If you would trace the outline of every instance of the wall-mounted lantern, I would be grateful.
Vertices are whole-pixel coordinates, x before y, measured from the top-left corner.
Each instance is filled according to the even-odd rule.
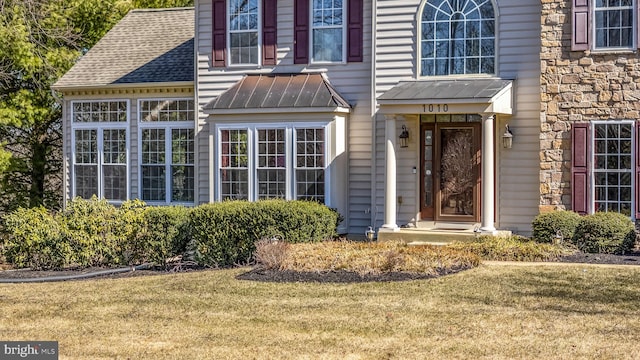
[[[370,225],[365,233],[365,234],[367,241],[373,241],[375,236],[375,232],[371,226]]]
[[[502,136],[503,148],[507,149],[511,149],[513,144],[513,133],[510,129],[508,124],[506,125],[505,126],[505,132]]]
[[[402,125],[402,131],[400,135],[399,134],[400,143],[400,147],[403,148],[407,148],[408,146],[409,133],[406,126],[404,125]]]

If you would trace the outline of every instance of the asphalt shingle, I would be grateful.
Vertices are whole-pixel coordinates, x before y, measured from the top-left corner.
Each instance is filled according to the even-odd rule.
[[[117,24],[64,75],[55,83],[54,88],[59,89],[82,87],[106,86],[116,84],[125,84],[167,82],[192,82],[194,78],[194,27],[195,17],[193,8],[175,8],[171,9],[156,9],[132,10]]]

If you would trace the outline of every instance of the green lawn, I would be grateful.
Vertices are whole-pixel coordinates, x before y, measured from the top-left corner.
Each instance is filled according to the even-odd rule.
[[[0,285],[0,340],[59,340],[61,359],[250,359],[254,358],[395,359],[487,358],[496,359],[636,358],[640,352],[640,267],[546,266],[483,266],[439,279],[389,283],[340,284],[293,283],[287,284],[260,283],[236,280],[235,276],[247,269],[240,269],[115,279],[102,279],[61,283]]]

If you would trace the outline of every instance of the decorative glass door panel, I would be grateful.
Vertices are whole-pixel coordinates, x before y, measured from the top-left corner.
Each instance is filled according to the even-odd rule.
[[[434,126],[430,124],[426,124],[422,126],[421,132],[422,136],[421,171],[422,178],[421,185],[421,219],[433,219],[434,213],[434,169],[433,165],[434,161]]]
[[[439,186],[440,184],[440,216],[475,216],[474,188],[477,180],[474,170],[476,158],[475,153],[472,128],[446,128],[440,130],[440,140],[441,146]]]

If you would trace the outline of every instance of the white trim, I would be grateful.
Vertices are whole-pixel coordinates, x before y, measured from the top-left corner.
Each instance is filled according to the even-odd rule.
[[[137,104],[137,123],[138,169],[138,197],[150,205],[179,205],[192,206],[198,202],[197,197],[197,180],[198,176],[197,172],[196,161],[198,150],[196,146],[197,131],[193,120],[179,121],[142,121],[141,111],[142,112],[141,103],[147,101],[160,101],[187,100],[193,101],[193,115],[196,120],[198,115],[197,104],[193,98],[187,97],[179,97],[177,98],[146,98],[138,99]],[[177,201],[172,201],[172,196],[171,185],[172,181],[171,177],[172,155],[172,130],[179,129],[193,130],[194,158],[194,163],[189,165],[194,166],[194,198],[193,202]],[[153,129],[164,130],[165,134],[165,201],[147,200],[143,200],[143,173],[142,168],[144,164],[142,158],[143,153],[142,140],[143,140],[142,133],[146,129]]]
[[[633,1],[631,6],[632,24],[632,37],[630,47],[597,47],[596,43],[597,39],[596,8],[596,1],[591,0],[590,5],[590,16],[592,20],[590,23],[591,40],[590,48],[595,52],[603,52],[601,53],[635,51],[637,47],[638,41],[637,37],[638,17],[637,2]],[[601,6],[599,11],[622,10],[630,9],[626,6]]]
[[[308,42],[309,46],[309,64],[314,65],[338,65],[347,63],[347,53],[348,49],[347,45],[348,39],[348,18],[349,14],[347,13],[348,9],[347,5],[348,1],[344,0],[342,3],[342,26],[327,26],[315,28],[313,24],[314,14],[314,0],[309,0],[309,38]],[[313,53],[314,43],[313,41],[314,37],[314,30],[319,29],[338,29],[339,27],[342,31],[342,38],[341,61],[318,61],[314,60],[314,51]]]
[[[130,142],[131,105],[129,99],[99,99],[97,100],[75,100],[70,102],[70,115],[71,147],[71,162],[69,171],[71,179],[71,189],[70,193],[72,198],[77,197],[77,187],[75,174],[76,156],[76,147],[75,130],[95,130],[96,134],[97,188],[97,194],[98,198],[104,198],[104,185],[103,180],[104,152],[104,130],[125,130],[125,135],[126,161],[125,165],[127,178],[126,187],[125,201],[130,199],[131,192],[130,185],[131,172],[130,165],[131,163]],[[79,103],[99,103],[102,102],[126,102],[126,114],[127,120],[122,122],[74,122],[74,104]],[[110,202],[116,204],[122,203],[121,200],[106,199]]]
[[[495,0],[486,0],[481,4],[477,7],[483,6],[484,2],[490,2],[493,8],[494,14],[494,72],[490,74],[486,73],[460,74],[438,75],[421,75],[422,65],[422,16],[425,6],[431,1],[427,0],[422,0],[418,8],[415,21],[416,36],[414,37],[416,49],[416,63],[415,67],[417,79],[432,78],[441,78],[479,76],[496,76],[499,72],[499,32],[499,9]]]
[[[263,19],[262,21],[263,11],[262,0],[257,0],[257,13],[258,21],[256,29],[242,30],[231,30],[230,22],[231,14],[230,7],[232,0],[226,0],[226,43],[227,45],[225,50],[228,58],[227,65],[229,68],[262,66],[262,41]],[[257,63],[233,63],[231,55],[231,37],[232,31],[234,34],[245,33],[252,33],[257,32]]]
[[[248,123],[216,124],[214,128],[213,141],[216,145],[213,158],[215,178],[215,193],[213,198],[217,201],[222,201],[220,176],[222,151],[221,134],[223,130],[247,130],[248,160],[247,166],[248,192],[248,201],[258,201],[259,194],[257,193],[258,185],[257,173],[258,141],[257,131],[266,130],[283,129],[285,133],[285,144],[286,200],[293,200],[297,199],[295,172],[295,163],[296,129],[322,129],[324,133],[324,164],[325,178],[324,204],[330,206],[330,181],[331,167],[329,159],[330,154],[329,150],[331,145],[329,128],[331,121],[321,122],[299,122],[294,122],[263,124]]]
[[[271,114],[276,113],[327,113],[350,113],[352,109],[343,107],[284,107],[282,108],[243,108],[221,109],[204,109],[204,113],[207,114],[223,115],[230,114],[234,115],[263,114],[267,113]]]
[[[589,172],[588,176],[589,182],[589,189],[588,210],[590,214],[596,212],[595,205],[596,200],[595,195],[595,125],[631,125],[631,151],[630,155],[631,159],[631,167],[629,171],[631,178],[631,195],[630,216],[632,221],[635,221],[636,197],[636,188],[640,185],[636,180],[635,172],[637,159],[635,155],[636,153],[638,139],[636,132],[636,122],[633,120],[595,120],[591,122],[590,128],[589,151],[588,156],[593,160],[589,162]]]

